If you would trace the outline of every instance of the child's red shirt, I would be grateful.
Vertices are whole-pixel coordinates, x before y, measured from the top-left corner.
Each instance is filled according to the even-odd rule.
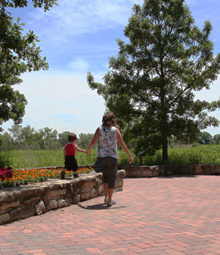
[[[74,143],[68,143],[65,145],[66,155],[69,156],[75,156],[76,149],[78,146]]]

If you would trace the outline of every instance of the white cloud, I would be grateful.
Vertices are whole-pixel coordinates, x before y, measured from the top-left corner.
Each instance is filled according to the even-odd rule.
[[[77,37],[83,34],[93,33],[102,29],[113,28],[118,25],[126,25],[131,14],[132,10],[131,10],[134,3],[138,3],[142,4],[143,1],[125,0],[93,0],[95,1],[87,0],[82,1],[80,0],[63,0],[58,2],[59,6],[54,6],[46,13],[41,9],[35,9],[30,13],[28,18],[26,21],[26,26],[34,30],[36,34],[43,38],[48,38],[51,44],[60,44],[60,42],[67,43],[71,39],[72,43],[74,39],[77,41]]]
[[[55,129],[59,132],[62,132],[66,130],[76,132],[77,134],[81,133],[92,133],[95,131],[96,127],[100,125],[102,116],[105,110],[105,106],[103,98],[89,88],[87,84],[85,76],[76,76],[73,74],[65,72],[51,72],[49,71],[45,72],[41,71],[36,73],[27,73],[22,76],[23,82],[20,86],[16,86],[15,89],[17,89],[24,94],[28,101],[28,104],[26,108],[26,113],[23,120],[23,126],[29,125],[37,129],[48,127]],[[13,124],[11,121],[3,124],[3,128],[6,129]]]
[[[212,83],[214,84],[210,85],[210,90],[208,90],[204,89],[199,92],[196,92],[195,94],[195,98],[201,100],[205,100],[209,102],[215,101],[220,99],[220,75],[219,75],[217,80]],[[220,126],[218,127],[210,127],[201,131],[206,131],[210,133],[211,135],[220,134]],[[216,111],[208,114],[211,116],[212,116],[216,117],[219,121],[220,119],[220,110],[218,110]]]
[[[220,94],[220,75],[219,75],[217,80],[213,82],[214,83],[210,85],[210,89],[209,90],[205,89],[204,89],[200,91],[195,93],[195,98],[202,100],[205,100],[209,102],[216,100],[219,100]]]
[[[87,61],[82,58],[78,57],[80,58],[77,58],[73,61],[68,64],[69,67],[74,71],[82,72],[86,73],[88,71],[89,65]]]

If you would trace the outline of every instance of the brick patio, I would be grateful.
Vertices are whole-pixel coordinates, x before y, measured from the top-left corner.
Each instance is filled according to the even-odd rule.
[[[31,255],[62,254],[124,254],[128,255],[143,254],[149,255],[154,254],[168,254],[179,255],[188,254],[211,255],[220,254],[220,176],[195,176],[167,177],[129,179],[125,179],[124,191],[115,193],[114,198],[118,203],[110,208],[103,204],[103,196],[63,208],[48,212],[39,216],[34,216],[26,219],[0,226],[0,255],[22,255],[27,254]]]

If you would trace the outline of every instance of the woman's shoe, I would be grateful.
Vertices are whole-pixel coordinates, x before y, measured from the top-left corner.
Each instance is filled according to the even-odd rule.
[[[107,204],[108,207],[112,207],[111,206],[116,204],[116,201],[112,200],[111,202],[110,200]]]
[[[108,203],[108,197],[105,197],[104,202],[105,204]]]

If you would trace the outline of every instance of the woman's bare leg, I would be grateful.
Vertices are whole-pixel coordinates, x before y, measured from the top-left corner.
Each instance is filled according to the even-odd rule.
[[[108,183],[103,183],[104,188],[105,198],[109,197],[108,196]]]
[[[108,188],[108,201],[111,202],[112,201],[112,197],[114,190],[114,188]]]

